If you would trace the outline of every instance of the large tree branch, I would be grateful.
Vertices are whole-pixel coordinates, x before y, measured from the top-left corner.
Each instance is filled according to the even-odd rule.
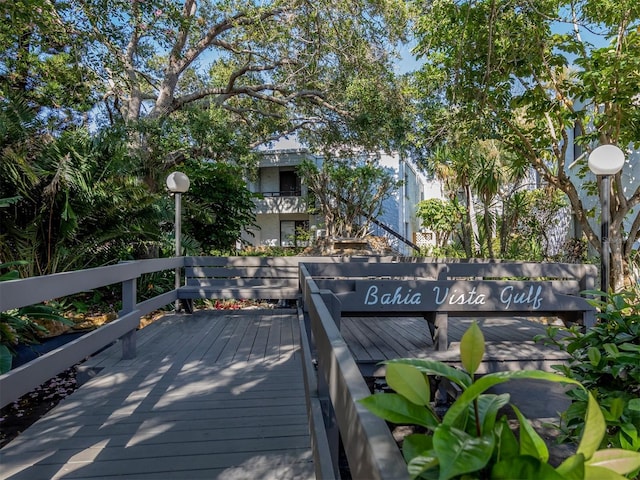
[[[276,16],[285,11],[284,7],[265,10],[261,15],[254,18],[249,16],[245,13],[241,12],[222,21],[210,27],[209,29],[195,45],[187,50],[182,57],[181,61],[177,63],[179,73],[185,70],[204,50],[218,42],[220,46],[223,42],[217,38],[221,35],[234,28],[259,23]],[[175,53],[180,53],[182,49],[181,50]]]

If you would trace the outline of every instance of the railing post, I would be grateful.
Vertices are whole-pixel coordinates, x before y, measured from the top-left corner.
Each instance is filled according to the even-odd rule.
[[[318,394],[325,420],[325,428],[330,451],[334,467],[334,473],[339,479],[339,463],[340,433],[336,415],[331,398],[331,391],[336,389],[337,385],[328,383],[325,377],[322,373],[324,367],[320,366],[321,373],[318,376]],[[331,290],[319,290],[319,294],[322,301],[327,308],[338,330],[340,329],[341,311],[341,305],[339,300]],[[320,357],[324,359],[330,357],[329,352],[324,352],[318,355],[318,362],[322,361]]]
[[[338,329],[340,329],[341,321],[341,305],[340,301],[334,293],[330,290],[320,290],[319,292],[322,299],[330,313]]]
[[[137,289],[136,284],[137,278],[122,281],[122,309],[118,315],[123,316],[136,310],[137,296]],[[135,335],[136,329],[133,329],[121,337],[122,347],[122,358],[126,360],[135,358],[136,354],[136,340]]]

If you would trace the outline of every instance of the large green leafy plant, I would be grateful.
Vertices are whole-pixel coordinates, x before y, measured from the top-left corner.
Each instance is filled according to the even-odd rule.
[[[584,389],[577,381],[557,374],[535,370],[490,373],[475,380],[474,375],[484,355],[484,336],[475,322],[462,337],[460,349],[464,371],[439,362],[426,359],[400,359],[387,361],[386,382],[396,393],[377,393],[362,400],[363,404],[375,414],[393,423],[418,425],[427,429],[427,434],[416,433],[406,437],[403,444],[403,454],[408,463],[408,470],[412,478],[447,480],[457,478],[526,479],[619,479],[640,469],[640,454],[620,449],[598,450],[606,429],[605,419],[593,395],[587,392],[586,426],[576,452],[556,468],[548,464],[549,454],[547,446],[515,405],[509,405],[510,397],[507,393],[498,395],[485,393],[490,387],[514,379],[534,379],[573,384]],[[438,375],[462,388],[462,392],[441,419],[431,406],[431,393],[427,375]],[[519,423],[519,440],[510,428],[505,415],[499,416],[500,409],[508,405],[513,409]]]
[[[584,333],[575,327],[567,330],[549,326],[546,337],[542,336],[537,339],[556,345],[571,355],[569,363],[555,367],[562,374],[580,382],[585,388],[573,388],[567,392],[573,401],[571,406],[562,416],[563,423],[561,427],[566,437],[575,441],[587,427],[584,418],[588,405],[588,397],[585,390],[590,391],[601,407],[607,426],[601,447],[611,446],[640,452],[640,316],[639,293],[636,288],[622,292],[609,294],[604,301],[597,299],[589,301],[599,309],[599,323]],[[602,291],[587,292],[601,298]]]

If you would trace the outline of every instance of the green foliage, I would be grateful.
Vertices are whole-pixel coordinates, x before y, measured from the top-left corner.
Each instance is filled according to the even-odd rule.
[[[501,242],[501,258],[517,260],[548,260],[549,256],[547,246],[551,243],[548,234],[558,223],[562,217],[561,210],[567,206],[566,197],[560,190],[550,187],[531,190],[517,190],[505,198],[503,214],[500,218]]]
[[[0,312],[0,374],[5,373],[11,369],[13,351],[13,347],[19,343],[38,343],[39,334],[46,334],[48,330],[36,321],[39,320],[49,320],[67,325],[73,325],[71,321],[63,317],[57,309],[48,305],[33,305],[7,311]],[[19,272],[14,268],[26,262],[0,263],[0,282],[19,279]]]
[[[361,400],[362,404],[375,414],[390,422],[421,425],[428,430],[425,434],[418,433],[407,436],[403,444],[403,452],[411,478],[434,479],[440,480],[474,478],[509,479],[564,479],[621,478],[640,469],[640,453],[616,449],[599,450],[605,431],[605,420],[596,400],[577,380],[542,371],[518,371],[491,373],[475,379],[474,375],[484,354],[484,337],[475,321],[462,338],[460,346],[462,360],[465,370],[459,370],[437,361],[422,359],[397,359],[386,362],[388,383],[396,393],[378,393]],[[585,428],[576,452],[555,469],[548,464],[549,453],[545,443],[517,408],[511,405],[519,424],[518,439],[511,430],[504,415],[499,418],[500,409],[509,404],[510,394],[497,395],[485,393],[489,387],[511,380],[525,378],[573,384],[584,393],[587,399],[587,409],[585,413]],[[429,392],[427,375],[436,375],[445,378],[461,387],[462,393],[450,407],[442,418],[438,416],[427,399]]]
[[[138,301],[144,301],[171,290],[175,288],[175,272],[167,270],[163,271],[144,274],[137,280]],[[167,308],[173,308],[172,304],[164,307]]]
[[[568,364],[554,367],[568,377],[579,381],[594,397],[600,405],[607,427],[601,446],[621,448],[633,451],[640,451],[640,318],[639,290],[635,289],[609,294],[605,300],[589,300],[600,309],[597,325],[584,333],[575,327],[566,331],[557,327],[549,327],[546,337],[537,338],[556,345],[571,355]],[[588,403],[588,397],[582,389],[575,388],[567,392],[573,401],[571,406],[562,416],[562,431],[567,439],[575,440],[586,430],[584,416]],[[601,291],[589,293],[601,295]]]
[[[126,131],[116,128],[90,134],[86,129],[69,129],[54,136],[43,133],[41,122],[21,98],[11,98],[0,104],[0,119],[6,120],[4,136],[0,138],[0,192],[16,199],[9,208],[0,208],[0,230],[3,240],[0,244],[2,258],[9,261],[27,259],[29,264],[20,267],[25,277],[99,265],[123,259],[141,243],[160,239],[158,227],[162,213],[155,206],[156,198],[136,176],[135,164],[126,156],[125,143]]]
[[[24,275],[37,275],[111,263],[121,259],[152,257],[171,250],[172,209],[162,187],[167,172],[188,163],[193,187],[184,203],[186,216],[184,246],[192,253],[232,250],[242,228],[252,224],[250,194],[240,185],[243,174],[233,166],[252,166],[256,146],[293,132],[323,144],[390,146],[402,133],[404,93],[393,72],[389,49],[404,37],[408,8],[401,0],[308,3],[289,0],[259,4],[210,0],[180,4],[170,0],[54,2],[33,0],[0,2],[0,40],[4,54],[0,60],[0,257],[5,261],[29,259],[28,265],[20,267]],[[195,162],[212,162],[220,166],[199,165]]]
[[[3,53],[0,63],[0,98],[20,96],[53,128],[64,128],[81,120],[81,115],[93,107],[98,98],[92,90],[95,86],[96,75],[89,68],[89,62],[83,61],[86,46],[74,30],[72,24],[60,20],[68,17],[70,5],[64,2],[49,2],[44,0],[0,2],[0,43]]]
[[[437,153],[443,148],[453,153],[451,161],[458,161],[455,170],[447,174],[462,188],[476,184],[478,194],[495,192],[495,169],[483,169],[480,183],[474,173],[474,150],[484,142],[497,141],[515,169],[534,168],[541,181],[562,191],[591,246],[600,250],[599,236],[592,223],[584,197],[598,194],[586,163],[590,150],[599,144],[616,144],[624,149],[639,142],[640,106],[637,95],[640,42],[640,9],[636,0],[607,0],[514,2],[510,0],[457,1],[413,2],[416,12],[416,54],[421,55],[425,64],[414,77],[415,106],[417,115],[415,139],[424,155],[424,164],[433,170],[442,162]],[[640,190],[633,188],[612,188],[612,225],[630,225],[631,230],[613,229],[610,238],[613,248],[612,273],[614,289],[622,285],[624,263],[638,237],[638,210],[634,209],[640,195]],[[521,256],[517,237],[503,252],[514,258]],[[489,238],[490,223],[485,213],[485,240]],[[574,153],[568,132],[575,133],[576,148]]]
[[[298,172],[303,182],[305,182],[315,198],[315,204],[324,217],[324,221],[329,236],[344,237],[364,237],[368,232],[371,219],[382,214],[382,204],[402,182],[395,180],[392,173],[379,166],[371,158],[357,159],[327,158],[320,167],[310,160],[306,160],[298,166]]]
[[[435,232],[436,238],[436,248],[444,248],[452,233],[460,229],[460,224],[464,217],[464,212],[460,205],[457,201],[449,201],[434,198],[419,202],[417,206],[417,215],[420,219],[424,227]]]
[[[215,251],[232,251],[244,228],[254,226],[255,216],[253,212],[255,207],[254,196],[248,189],[241,168],[233,165],[198,161],[189,161],[184,164],[184,171],[192,181],[184,203],[183,226],[184,233],[197,241],[200,246],[200,251],[195,253],[210,254]]]

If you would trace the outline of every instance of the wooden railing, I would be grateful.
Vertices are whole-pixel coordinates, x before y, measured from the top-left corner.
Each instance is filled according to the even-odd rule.
[[[68,368],[121,338],[124,358],[133,358],[135,354],[135,332],[142,316],[177,300],[177,290],[172,290],[138,304],[136,280],[143,274],[183,267],[184,257],[173,258],[145,260],[120,263],[116,265],[30,278],[0,282],[0,311],[5,311],[71,295],[114,284],[122,283],[122,308],[117,319],[71,342],[8,372],[0,376],[0,407],[8,404]]]
[[[542,287],[560,291],[564,302],[575,297],[579,290],[593,287],[594,267],[563,264],[538,264],[439,262],[429,259],[381,257],[330,258],[325,257],[239,258],[229,258],[223,276],[210,269],[220,267],[220,259],[180,257],[128,262],[112,266],[0,283],[0,312],[117,283],[122,283],[122,308],[116,320],[26,364],[0,376],[0,407],[20,397],[45,381],[119,339],[122,344],[124,358],[135,357],[135,333],[142,315],[174,302],[182,295],[174,289],[138,304],[136,281],[143,274],[189,266],[192,278],[203,275],[191,289],[183,287],[184,298],[239,294],[243,288],[255,286],[250,277],[277,278],[287,265],[298,268],[298,283],[302,308],[299,315],[307,400],[317,478],[338,477],[338,445],[341,438],[353,478],[390,479],[408,479],[405,462],[385,422],[360,405],[359,400],[368,396],[370,392],[340,332],[341,314],[387,314],[408,306],[411,315],[432,310],[438,315],[446,315],[450,311],[461,313],[453,304],[442,308],[402,301],[395,305],[373,306],[361,299],[362,286],[374,285],[381,290],[389,282],[394,292],[405,284],[414,286],[414,293],[424,286],[448,285],[452,281],[484,282],[500,286],[529,276],[529,282],[543,282]],[[267,292],[272,299],[291,291],[278,292],[279,284]],[[487,300],[488,312],[494,314],[497,308]],[[584,312],[590,313],[590,306],[578,305]],[[506,313],[527,311],[506,309]]]
[[[434,343],[444,350],[447,345],[447,314],[451,312],[458,316],[541,315],[570,313],[586,327],[592,325],[594,310],[580,295],[581,290],[593,289],[596,268],[591,265],[521,263],[515,262],[450,262],[421,258],[377,259],[373,257],[364,262],[342,263],[303,263],[299,268],[303,308],[308,320],[308,329],[317,366],[317,396],[322,406],[330,452],[336,466],[340,436],[353,478],[399,479],[408,478],[407,467],[386,424],[361,406],[358,401],[371,394],[353,357],[340,333],[341,316],[393,316],[400,315],[423,316],[437,327],[432,332]],[[452,284],[462,289],[469,287],[478,294],[473,305],[460,305],[455,302],[431,302],[428,298],[434,287],[455,289]],[[520,305],[512,305],[491,297],[501,288],[509,292],[516,287],[530,289],[540,295],[530,299],[521,294]],[[378,298],[386,298],[384,302],[374,302],[366,295],[374,289]]]
[[[339,330],[340,307],[334,294],[328,290],[320,290],[303,263],[300,267],[301,286],[304,293],[303,303],[305,312],[309,317],[309,325],[313,340],[312,349],[317,362],[317,390],[307,387],[307,392],[317,397],[322,405],[329,447],[333,460],[334,470],[338,465],[338,453],[339,437],[341,437],[352,478],[381,479],[409,479],[406,464],[386,423],[380,418],[375,416],[357,401],[371,394],[350,351]],[[334,477],[339,478],[337,470]]]

